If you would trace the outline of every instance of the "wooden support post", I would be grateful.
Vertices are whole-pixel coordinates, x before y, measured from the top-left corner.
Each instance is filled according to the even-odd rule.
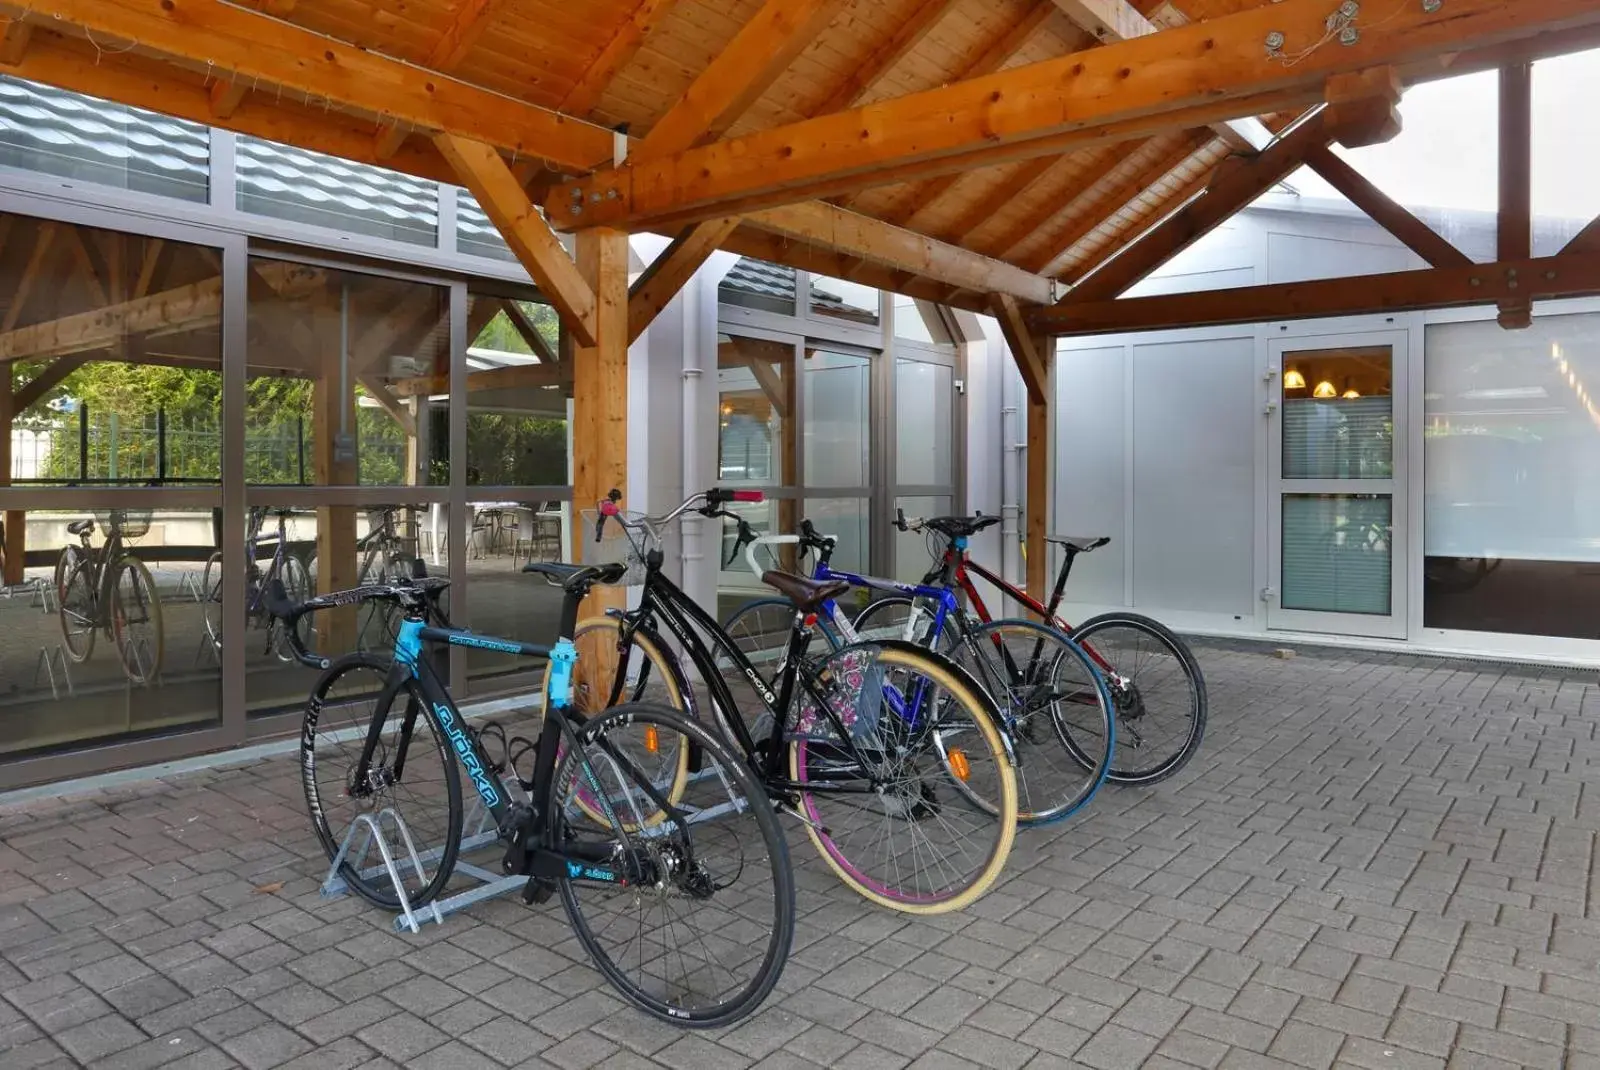
[[[1503,262],[1531,259],[1532,226],[1531,215],[1531,64],[1519,63],[1502,67],[1500,73],[1498,259]],[[1505,329],[1524,329],[1531,326],[1531,302],[1521,297],[1499,303],[1499,323]]]
[[[359,481],[353,445],[355,428],[354,375],[341,375],[341,364],[347,357],[340,304],[347,299],[341,289],[331,284],[308,301],[312,330],[316,375],[313,388],[313,434],[315,483],[319,486],[354,485]],[[356,509],[348,505],[330,505],[317,508],[317,593],[328,593],[357,585]],[[356,611],[353,607],[342,607],[316,614],[319,650],[331,656],[354,649],[357,641]],[[341,432],[350,435],[349,440],[340,440]]]
[[[0,586],[23,582],[25,543],[25,514],[17,509],[3,513],[4,545],[0,547],[0,563],[4,567],[0,572]],[[11,484],[12,466],[12,426],[16,409],[14,401],[14,369],[9,365],[0,365],[0,488]]]
[[[577,265],[584,280],[594,294],[594,346],[577,345],[573,355],[573,505],[574,529],[570,560],[582,560],[581,541],[593,534],[577,530],[577,518],[615,488],[626,492],[628,373],[628,236],[622,231],[600,228],[577,233]],[[623,605],[624,590],[616,587],[598,587],[585,607],[588,614]]]

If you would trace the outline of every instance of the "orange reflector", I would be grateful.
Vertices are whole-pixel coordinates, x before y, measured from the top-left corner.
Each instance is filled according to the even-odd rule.
[[[814,613],[807,613],[803,619],[803,623],[807,628],[814,626],[817,622],[817,615]]]
[[[647,751],[653,754],[659,753],[659,738],[657,726],[652,725],[647,725],[645,735],[645,743]]]
[[[969,779],[971,771],[969,761],[959,748],[951,748],[948,752],[948,761],[952,771],[959,780],[965,782]]]

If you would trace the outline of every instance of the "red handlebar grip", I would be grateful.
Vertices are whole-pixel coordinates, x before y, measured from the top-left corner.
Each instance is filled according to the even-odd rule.
[[[604,500],[598,503],[598,511],[601,516],[617,516],[620,511],[615,501]]]
[[[757,503],[764,502],[764,492],[757,490],[737,490],[731,493],[733,501]]]

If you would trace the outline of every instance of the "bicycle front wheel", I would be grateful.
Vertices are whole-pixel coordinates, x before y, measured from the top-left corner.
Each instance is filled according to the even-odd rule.
[[[98,597],[94,581],[94,571],[87,556],[73,554],[73,560],[66,562],[63,577],[58,586],[57,612],[67,655],[73,662],[85,662],[92,653],[95,644],[98,614]]]
[[[612,707],[578,729],[578,746],[568,745],[551,787],[550,813],[560,815],[560,831],[553,846],[571,859],[592,860],[624,871],[627,885],[584,878],[582,861],[569,861],[558,888],[575,934],[602,973],[626,999],[649,1014],[676,1025],[705,1028],[725,1026],[748,1015],[768,996],[781,974],[792,942],[796,894],[785,839],[765,790],[742,761],[709,730],[666,706],[643,703]],[[662,808],[649,776],[626,759],[626,749],[612,743],[617,732],[630,738],[642,728],[677,738],[681,752],[693,747],[702,759],[676,814],[639,832],[644,815]],[[598,820],[578,798],[583,792],[599,792],[609,816]]]
[[[1060,632],[1028,620],[1004,620],[978,626],[965,633],[952,650],[952,657],[975,677],[999,705],[1016,754],[1020,820],[1027,825],[1065,819],[1086,804],[1104,783],[1112,760],[1114,732],[1112,705],[1105,681],[1085,652]]]
[[[756,599],[737,609],[723,624],[723,630],[731,641],[761,674],[764,680],[770,684],[776,676],[778,665],[787,649],[796,614],[793,604],[786,599]],[[716,654],[716,664],[726,678],[734,669],[732,660],[719,649]]]
[[[408,679],[385,710],[377,706],[390,666],[389,659],[358,652],[338,659],[321,675],[306,703],[301,736],[302,782],[313,825],[331,863],[359,816],[375,818],[387,810],[402,820],[418,852],[422,873],[412,867],[406,843],[396,841],[392,822],[381,822],[404,880],[406,896],[413,908],[433,900],[452,875],[462,836],[462,803],[457,767],[441,726],[416,684]],[[388,874],[377,842],[365,830],[355,829],[340,874],[353,891],[376,906],[400,910],[400,896]],[[359,761],[373,721],[381,721],[378,743],[364,771]]]
[[[294,602],[303,602],[313,595],[313,585],[309,572],[301,559],[291,554],[285,554],[276,576],[283,584],[288,598]],[[274,618],[269,623],[269,647],[281,661],[290,662],[295,660],[292,647],[288,640],[282,621]],[[303,617],[296,623],[296,631],[303,645],[312,646],[309,634],[309,617]]]
[[[1071,632],[1073,637],[1100,666],[1106,676],[1117,719],[1116,745],[1108,778],[1117,782],[1149,785],[1165,779],[1181,770],[1200,748],[1207,720],[1207,697],[1203,675],[1188,646],[1176,635],[1152,618],[1130,613],[1110,613],[1084,622]]]
[[[800,811],[813,844],[841,881],[869,900],[907,913],[934,914],[960,909],[980,897],[998,878],[1012,845],[1017,820],[1017,782],[995,706],[971,677],[945,657],[900,643],[849,645],[823,660],[812,684],[791,715],[790,773],[800,790]]]
[[[164,658],[164,632],[161,602],[151,572],[141,559],[125,555],[117,564],[116,586],[112,590],[110,613],[114,641],[128,678],[135,683],[148,684],[159,676]]]
[[[213,551],[207,560],[203,571],[201,593],[202,613],[207,635],[214,648],[220,650],[222,643],[222,555],[220,551]]]

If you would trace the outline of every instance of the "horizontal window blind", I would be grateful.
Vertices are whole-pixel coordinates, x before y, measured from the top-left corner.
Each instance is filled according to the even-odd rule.
[[[1393,478],[1392,399],[1386,395],[1348,399],[1287,399],[1283,406],[1283,477],[1288,479]]]
[[[1392,539],[1392,502],[1389,496],[1301,495],[1283,495],[1282,522],[1281,605],[1285,609],[1387,616],[1391,611]]]

